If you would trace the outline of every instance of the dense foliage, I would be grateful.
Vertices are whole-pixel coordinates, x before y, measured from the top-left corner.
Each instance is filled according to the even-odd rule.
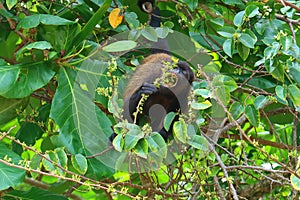
[[[1,199],[185,199],[299,199],[300,181],[299,160],[298,155],[300,140],[299,112],[300,108],[300,1],[271,0],[263,1],[222,0],[218,1],[178,0],[157,0],[155,5],[160,9],[161,26],[155,29],[147,24],[152,14],[141,11],[134,0],[90,0],[56,1],[0,0],[0,195]],[[189,111],[181,116],[172,128],[171,123],[177,113],[169,113],[164,122],[165,129],[173,128],[173,139],[167,142],[147,125],[141,127],[127,122],[122,116],[122,96],[127,79],[146,56],[150,54],[149,45],[163,38],[168,41],[172,54],[190,63],[197,76],[189,100]],[[109,137],[113,132],[118,133],[113,143],[109,143]],[[172,84],[166,75],[167,84]]]

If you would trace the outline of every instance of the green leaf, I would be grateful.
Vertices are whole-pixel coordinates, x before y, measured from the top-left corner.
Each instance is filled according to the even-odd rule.
[[[164,129],[165,127],[166,131],[169,131],[170,128],[173,121],[174,121],[176,114],[173,112],[169,112],[166,116],[164,120]]]
[[[238,53],[243,60],[244,61],[247,59],[250,53],[250,48],[247,47],[240,43],[237,45],[237,47]]]
[[[294,84],[290,85],[288,87],[288,93],[290,98],[295,106],[296,107],[300,106],[300,89]]]
[[[146,26],[143,30],[142,28],[141,34],[147,39],[151,41],[156,42],[158,41],[158,37],[156,32],[154,28],[149,26]]]
[[[115,52],[128,51],[135,48],[137,45],[138,44],[134,41],[128,40],[121,40],[123,41],[118,41],[110,44],[104,47],[103,48],[104,51],[109,52]]]
[[[183,119],[179,119],[179,121],[176,121],[173,126],[173,129],[174,137],[183,143],[186,143],[187,139],[187,127],[185,121]]]
[[[139,36],[140,38],[141,32],[140,30],[130,30],[128,34],[128,39],[134,41],[138,40]]]
[[[148,153],[148,144],[147,140],[146,140],[143,138],[140,140],[139,141],[135,147],[133,151],[140,157],[146,159],[147,159]]]
[[[212,82],[213,88],[214,88],[216,97],[214,98],[217,98],[222,101],[224,105],[227,105],[229,103],[230,99],[230,92],[235,90],[237,87],[237,85],[235,81],[231,77],[223,75],[218,75],[214,77]]]
[[[137,14],[134,12],[125,12],[124,16],[126,21],[131,28],[132,29],[137,29],[139,27],[140,23],[137,18],[138,18]]]
[[[53,99],[50,113],[50,117],[54,120],[59,127],[60,132],[59,137],[60,140],[70,153],[75,154],[80,153],[85,155],[98,153],[106,148],[108,144],[108,138],[112,133],[111,122],[105,114],[91,101],[89,91],[93,91],[94,93],[96,86],[92,84],[97,84],[99,80],[98,76],[103,74],[97,74],[95,70],[100,70],[103,64],[96,62],[87,62],[84,67],[84,63],[80,66],[83,71],[82,74],[77,74],[76,71],[69,68],[60,68],[57,79],[58,85],[55,95]],[[82,90],[79,83],[85,83],[89,86],[88,91]],[[89,153],[86,152],[86,147],[89,151]],[[79,77],[76,79],[76,75]]]
[[[17,29],[23,28],[24,29],[28,29],[36,27],[41,23],[47,25],[70,25],[75,23],[75,22],[62,18],[61,17],[48,14],[36,14],[34,15],[26,16],[25,18],[21,19],[19,23],[18,24]]]
[[[17,186],[22,183],[25,177],[25,171],[17,168],[6,165],[2,163],[0,163],[0,187],[0,191],[6,190],[7,189],[11,187],[15,188]],[[0,143],[0,159],[5,160],[10,160],[10,163],[12,163],[16,165],[21,161],[21,157],[20,157],[15,153],[13,152],[8,148],[6,146],[1,140]]]
[[[206,99],[207,98],[211,97],[211,93],[210,90],[206,89],[196,89],[195,91],[194,89],[194,94],[198,96],[201,96]]]
[[[287,51],[292,47],[293,43],[293,39],[291,35],[287,35],[289,36],[281,36],[280,38],[280,42],[284,51]]]
[[[254,44],[256,43],[256,38],[252,38],[249,34],[245,33],[241,33],[240,37],[238,39],[243,45],[249,48],[254,48]]]
[[[61,167],[66,168],[67,168],[67,163],[68,159],[66,154],[64,150],[62,148],[58,148],[56,149],[55,150],[56,155],[57,157],[58,163]]]
[[[159,133],[155,132],[154,132],[149,135],[151,136],[146,137],[146,142],[147,140],[150,149],[153,153],[162,158],[166,158],[167,154],[167,145],[163,138]]]
[[[235,26],[241,26],[243,22],[245,13],[245,11],[241,11],[235,15],[233,22]]]
[[[27,51],[34,49],[44,50],[47,49],[51,49],[52,47],[52,46],[49,42],[45,41],[37,41],[39,42],[34,42],[27,45],[22,48],[18,51],[17,50],[16,56],[17,60],[20,60],[22,54]]]
[[[221,75],[220,77],[219,75],[220,79],[226,87],[231,92],[235,91],[238,87],[237,84],[233,78],[229,76],[225,75]]]
[[[79,173],[83,175],[87,172],[88,166],[86,158],[81,154],[75,154],[77,155],[72,155],[71,160],[73,166]]]
[[[258,127],[259,125],[260,119],[260,115],[258,110],[256,109],[255,109],[254,105],[247,105],[245,109],[245,114],[250,123],[255,127]]]
[[[222,27],[224,26],[224,19],[220,17],[221,18],[211,18],[210,21],[215,24]]]
[[[223,44],[223,49],[226,54],[231,57],[232,57],[234,46],[233,40],[231,39],[227,39]]]
[[[255,98],[254,103],[255,109],[259,110],[259,109],[263,108],[266,103],[267,103],[269,99],[263,95],[260,95]]]
[[[250,5],[246,7],[245,12],[246,15],[250,18],[251,18],[259,14],[259,7],[255,6],[257,5],[250,4]]]
[[[140,139],[144,137],[144,132],[143,134],[142,130],[138,129],[132,129],[127,132],[125,136],[124,147],[125,150],[130,150],[134,148],[136,146]]]
[[[14,7],[18,2],[18,0],[6,0],[6,4],[9,10],[13,9],[11,8]]]
[[[298,62],[288,62],[287,65],[288,63],[289,74],[293,79],[294,80],[298,83],[300,83],[300,66]]]
[[[192,138],[187,141],[187,143],[193,147],[202,151],[208,152],[209,150],[208,143],[206,139],[202,136],[196,135],[195,134]]]
[[[222,27],[218,32],[217,30],[217,33],[226,38],[232,38],[234,33],[237,31],[232,27],[230,26],[226,26]]]
[[[279,98],[280,103],[282,103],[286,105],[288,105],[288,101],[286,99],[287,95],[287,91],[286,87],[283,87],[279,85],[277,87],[276,85],[275,92],[276,93],[278,100]]]
[[[200,103],[196,102],[192,102],[191,105],[192,109],[197,110],[204,110],[212,106],[211,102],[207,100],[204,100],[206,101]]]
[[[158,37],[161,38],[166,38],[168,36],[169,32],[172,32],[170,31],[172,30],[167,27],[159,27],[155,29]]]
[[[108,108],[109,112],[116,116],[118,116],[122,109],[123,104],[123,100],[119,99],[118,98],[118,94],[116,93],[117,94],[113,94],[113,96],[109,99],[108,104]]]
[[[229,111],[234,119],[236,120],[237,119],[241,116],[244,111],[244,109],[243,105],[239,102],[235,102],[232,104],[231,105],[229,109]]]
[[[122,134],[119,134],[114,138],[112,143],[115,149],[116,150],[120,152],[122,152],[124,145],[124,140]]]
[[[213,97],[220,100],[224,105],[228,105],[230,100],[230,92],[228,88],[223,85],[219,85],[221,86],[215,87],[215,93],[216,97]]]
[[[0,66],[0,95],[9,98],[22,98],[30,95],[34,91],[44,86],[51,80],[55,73],[51,68],[51,62],[36,62],[34,63],[29,63],[22,65]]]
[[[17,117],[18,115],[16,111],[19,110],[24,110],[28,104],[29,102],[29,98],[13,99],[8,99],[1,96],[0,97],[0,126],[4,124]]]
[[[285,81],[284,80],[284,73],[285,73],[284,69],[284,65],[282,64],[277,60],[270,59],[265,61],[265,66],[267,70],[273,77],[281,82]]]

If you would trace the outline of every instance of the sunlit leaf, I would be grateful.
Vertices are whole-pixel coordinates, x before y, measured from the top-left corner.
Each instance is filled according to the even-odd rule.
[[[174,137],[178,139],[180,141],[184,143],[186,143],[187,139],[187,128],[186,124],[183,119],[179,119],[179,121],[176,121],[174,124],[173,129]]]
[[[203,101],[205,102],[193,102],[191,103],[191,107],[196,110],[204,110],[212,106],[211,102],[207,100]]]
[[[259,110],[259,109],[264,107],[264,105],[268,102],[268,98],[263,95],[260,95],[256,97],[254,101],[254,105],[257,110]]]
[[[74,168],[81,174],[85,174],[87,172],[88,166],[86,158],[81,154],[75,154],[77,155],[72,155],[71,157],[71,161]]]

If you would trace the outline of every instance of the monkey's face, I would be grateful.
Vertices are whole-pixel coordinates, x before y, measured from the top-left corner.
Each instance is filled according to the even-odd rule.
[[[178,67],[177,66],[178,73],[183,75],[187,80],[190,84],[194,81],[195,77],[193,72],[188,64],[189,63],[187,63],[183,61],[179,61],[177,65]]]
[[[174,66],[173,66],[163,73],[163,75],[160,79],[160,84],[164,87],[170,89],[173,93],[178,94],[182,93],[184,91],[189,91],[191,84],[194,80],[194,74],[193,72],[187,63],[182,61],[180,61]]]

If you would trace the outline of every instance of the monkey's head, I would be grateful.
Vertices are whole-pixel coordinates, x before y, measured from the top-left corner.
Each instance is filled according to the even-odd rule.
[[[189,63],[187,63],[183,61],[178,61],[172,68],[167,70],[163,70],[163,75],[161,78],[161,85],[167,88],[171,89],[171,88],[180,92],[181,89],[188,89],[193,81],[195,77],[193,72],[188,64]]]
[[[190,84],[194,81],[195,77],[194,73],[193,72],[188,64],[189,63],[187,63],[183,61],[178,61],[177,65],[178,67],[174,69],[178,74],[182,74],[188,81]]]

